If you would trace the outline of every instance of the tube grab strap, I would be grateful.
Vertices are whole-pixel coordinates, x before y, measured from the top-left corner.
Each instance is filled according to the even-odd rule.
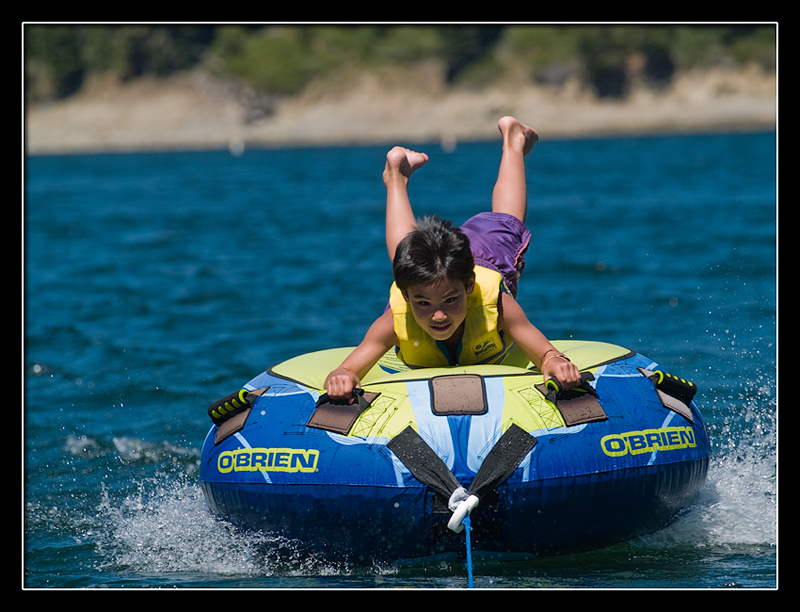
[[[690,406],[697,389],[694,383],[659,370],[652,371],[639,367],[639,371],[654,384],[659,399],[664,407],[677,413],[686,418],[689,422],[694,423],[693,417]]]
[[[249,404],[247,401],[247,389],[243,388],[238,391],[227,396],[213,403],[208,407],[207,412],[212,421],[218,426],[231,417],[247,408]]]
[[[307,423],[308,427],[329,431],[343,435],[348,435],[353,425],[358,418],[381,393],[369,393],[355,388],[354,393],[358,401],[352,405],[342,400],[332,400],[324,393],[317,402],[315,411]]]
[[[215,446],[235,433],[243,429],[254,403],[270,387],[264,387],[250,391],[243,388],[239,392],[231,394],[209,406],[208,412],[217,427],[215,438]]]
[[[595,377],[589,372],[582,372],[582,382],[578,386],[568,390],[561,390],[561,384],[555,379],[550,379],[543,384],[536,385],[536,387],[548,401],[555,405],[561,414],[566,425],[570,426],[607,420],[607,416],[600,403],[598,393],[589,383]]]

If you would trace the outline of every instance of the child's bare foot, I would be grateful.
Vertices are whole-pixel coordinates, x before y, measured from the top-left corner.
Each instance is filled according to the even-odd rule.
[[[407,179],[410,177],[412,173],[427,163],[428,159],[427,154],[414,151],[402,147],[396,146],[387,153],[386,166],[384,172],[384,181],[387,182],[399,174]]]
[[[519,148],[524,156],[528,155],[536,142],[538,141],[538,133],[533,129],[514,118],[509,116],[505,116],[499,120],[498,126],[503,137],[504,145],[508,145],[515,149]]]

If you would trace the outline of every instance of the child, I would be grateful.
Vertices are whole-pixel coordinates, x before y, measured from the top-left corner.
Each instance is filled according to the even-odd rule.
[[[427,163],[428,155],[399,147],[388,151],[383,177],[387,192],[386,239],[395,279],[390,295],[390,306],[372,325],[362,341],[336,370],[329,374],[324,384],[331,399],[352,400],[352,390],[360,386],[360,380],[392,346],[398,347],[398,356],[411,367],[434,367],[461,364],[498,363],[515,343],[543,374],[545,380],[555,376],[567,389],[580,383],[580,374],[576,367],[550,343],[540,331],[530,323],[516,300],[517,282],[531,235],[524,225],[527,209],[527,197],[524,159],[538,139],[536,131],[511,117],[504,117],[497,123],[503,138],[503,151],[497,180],[492,195],[492,212],[480,214],[468,220],[460,229],[436,217],[415,221],[408,195],[408,182],[412,173]]]

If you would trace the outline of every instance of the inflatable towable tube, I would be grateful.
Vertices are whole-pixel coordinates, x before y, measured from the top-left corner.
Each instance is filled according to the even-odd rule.
[[[555,380],[544,386],[542,375],[517,349],[502,364],[410,370],[390,351],[364,378],[356,401],[333,403],[324,394],[324,377],[342,362],[352,348],[334,349],[303,355],[277,365],[251,380],[243,388],[209,407],[212,426],[202,447],[200,482],[211,511],[239,526],[277,533],[305,543],[324,554],[353,558],[394,560],[463,551],[462,520],[469,515],[474,548],[479,551],[541,555],[573,552],[606,546],[664,526],[677,511],[693,502],[705,483],[710,448],[704,421],[694,401],[695,385],[667,373],[650,360],[624,347],[595,342],[557,341],[552,343],[580,368],[585,380],[579,388],[562,393]]]

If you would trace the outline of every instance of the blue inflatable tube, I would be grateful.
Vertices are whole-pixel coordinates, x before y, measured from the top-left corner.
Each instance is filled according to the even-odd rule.
[[[585,373],[582,387],[562,393],[555,384],[545,386],[540,372],[516,350],[501,365],[409,370],[389,352],[362,381],[363,392],[352,405],[331,402],[324,394],[324,378],[352,349],[334,349],[301,356],[274,366],[208,409],[213,422],[202,448],[200,481],[211,512],[241,527],[269,531],[303,543],[328,556],[387,561],[464,551],[461,518],[470,516],[473,548],[478,551],[540,555],[560,554],[604,547],[662,527],[680,510],[693,502],[704,485],[708,466],[709,443],[703,418],[694,400],[695,385],[667,373],[649,359],[623,347],[595,342],[564,341],[553,343]]]

